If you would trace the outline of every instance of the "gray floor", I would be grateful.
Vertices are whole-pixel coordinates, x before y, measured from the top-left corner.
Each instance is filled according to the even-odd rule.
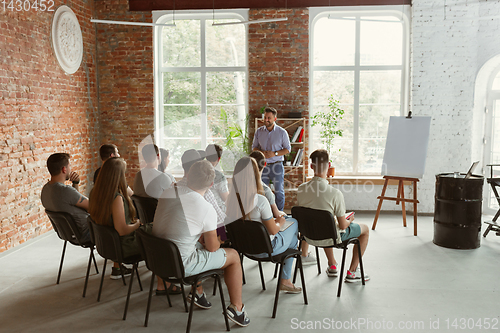
[[[475,332],[500,329],[498,304],[500,267],[499,262],[500,238],[493,233],[481,239],[481,247],[474,250],[456,250],[439,247],[432,243],[433,233],[432,217],[419,216],[418,236],[414,238],[412,227],[403,228],[401,215],[385,213],[381,215],[376,231],[371,232],[369,246],[364,258],[365,267],[371,278],[366,285],[344,283],[341,298],[336,297],[338,278],[328,278],[324,272],[318,276],[316,266],[306,266],[305,271],[309,304],[304,306],[302,295],[281,294],[277,318],[271,319],[275,282],[272,278],[273,268],[271,264],[264,264],[268,290],[261,289],[257,266],[254,262],[246,261],[247,284],[243,288],[243,297],[252,323],[246,329],[231,325],[233,331],[258,332],[326,331],[343,327],[342,331],[356,332],[417,331],[460,331]],[[106,277],[101,303],[96,302],[99,280],[95,272],[91,275],[86,299],[81,297],[88,254],[87,250],[72,246],[68,247],[60,285],[55,284],[61,251],[63,242],[50,232],[0,255],[0,332],[109,332],[113,331],[138,332],[184,332],[187,319],[180,296],[174,296],[173,307],[169,308],[165,297],[154,297],[148,329],[143,327],[150,276],[145,266],[141,265],[140,272],[145,290],[141,293],[135,284],[126,322],[121,319],[127,290],[120,281],[113,281]],[[210,310],[195,309],[192,332],[221,332],[225,330],[219,299],[210,295],[213,306]],[[356,214],[357,222],[372,225],[373,214]],[[324,253],[320,252],[323,266],[326,270]],[[98,266],[102,269],[103,259],[98,258]],[[336,250],[336,256],[340,260],[341,251]],[[213,282],[206,282],[207,291]]]

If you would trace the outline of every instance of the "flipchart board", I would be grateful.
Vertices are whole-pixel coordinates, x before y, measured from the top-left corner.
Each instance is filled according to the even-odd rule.
[[[431,116],[414,116],[410,118],[404,117],[391,116],[390,119],[386,144],[382,168],[382,175],[412,178],[422,178],[424,173],[429,137]]]

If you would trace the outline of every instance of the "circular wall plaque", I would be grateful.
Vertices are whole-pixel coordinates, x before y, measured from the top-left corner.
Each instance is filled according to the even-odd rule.
[[[77,18],[73,11],[66,5],[62,5],[55,12],[52,23],[52,45],[59,64],[64,71],[69,74],[75,73],[78,69],[82,61],[83,53],[83,39],[79,23]]]

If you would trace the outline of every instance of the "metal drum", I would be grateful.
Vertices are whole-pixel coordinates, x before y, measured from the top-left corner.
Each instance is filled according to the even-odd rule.
[[[479,175],[473,175],[469,178],[465,180],[465,174],[451,173],[442,174],[436,175],[435,205],[434,220],[434,237],[433,242],[437,245],[449,248],[458,249],[474,249],[480,247],[481,216],[482,214],[482,193],[484,177]]]

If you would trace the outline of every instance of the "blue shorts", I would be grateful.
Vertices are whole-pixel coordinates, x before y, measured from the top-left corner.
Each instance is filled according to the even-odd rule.
[[[216,252],[211,252],[203,248],[203,247],[199,241],[196,245],[196,252],[190,258],[189,264],[185,266],[185,276],[189,276],[198,274],[209,270],[222,268],[225,265],[227,256],[224,248],[219,248]]]
[[[359,224],[353,222],[344,230],[346,231],[340,234],[341,236],[342,241],[345,241],[352,238],[356,238],[360,236],[361,234],[361,229],[359,225]]]

